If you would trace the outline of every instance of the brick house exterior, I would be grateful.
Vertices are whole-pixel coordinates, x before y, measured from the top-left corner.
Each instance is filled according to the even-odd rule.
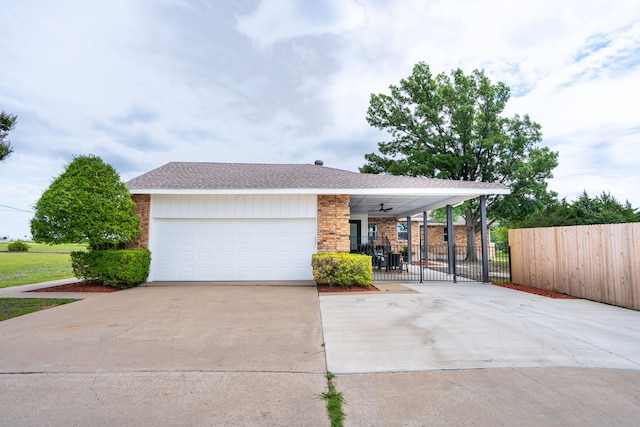
[[[349,205],[350,197],[346,195],[318,195],[317,200],[317,249],[318,253],[329,252],[348,253],[350,249],[349,240],[349,226],[350,212]],[[140,234],[139,238],[127,244],[127,248],[131,249],[140,248],[148,248],[149,242],[149,235],[151,194],[133,194],[132,198],[136,205],[136,214],[140,219]],[[397,247],[407,244],[406,240],[398,240],[397,225],[399,221],[394,218],[370,218],[368,224],[377,224],[379,238],[387,238],[392,246]],[[442,225],[428,225],[428,245],[445,245],[444,236],[446,227]],[[466,244],[466,232],[464,226],[454,225],[455,235],[455,244],[461,246]],[[421,228],[419,222],[413,221],[411,225],[412,246],[419,245]],[[476,245],[480,246],[480,233],[476,235]]]
[[[350,215],[348,195],[318,195],[317,200],[317,253],[328,253],[332,252],[349,253],[349,219]],[[135,213],[140,219],[140,237],[126,245],[127,249],[149,248],[149,235],[151,194],[133,194],[132,198],[136,205]]]
[[[131,249],[148,248],[149,246],[150,211],[151,205],[151,194],[133,194],[132,199],[136,205],[135,212],[140,220],[140,236],[133,241],[129,242],[126,246],[127,249]]]
[[[407,240],[398,240],[398,223],[407,221],[401,221],[394,218],[370,218],[368,221],[369,224],[377,224],[378,234],[378,238],[388,238],[391,245],[407,245]],[[429,245],[446,245],[444,237],[445,235],[446,225],[438,224],[428,224],[427,237]],[[466,230],[465,225],[454,225],[455,240],[455,244],[459,246],[465,246],[467,241]],[[422,223],[417,221],[411,221],[411,231],[412,245],[414,246],[419,244],[421,240],[421,227]],[[476,246],[480,246],[481,242],[481,238],[480,233],[476,233]]]
[[[171,162],[127,182],[140,221],[141,233],[138,239],[128,244],[129,248],[149,248],[152,252],[149,281],[248,280],[308,280],[312,278],[310,260],[313,253],[331,252],[348,253],[352,248],[351,235],[353,222],[378,225],[378,235],[388,237],[391,243],[401,245],[405,242],[398,240],[397,219],[489,194],[508,194],[508,188],[500,184],[456,181],[399,176],[364,174],[325,167],[319,161],[315,164],[263,164],[184,162]],[[428,226],[429,245],[443,243],[443,226]],[[412,222],[412,243],[417,246],[419,240],[419,222]],[[465,239],[464,227],[456,227],[455,242],[461,245]],[[393,217],[384,217],[381,212],[383,206],[393,209]],[[360,230],[366,239],[367,226]]]
[[[319,195],[317,199],[317,252],[322,253],[329,253],[333,252],[344,253],[348,253],[350,249],[349,238],[349,224],[350,212],[349,203],[350,197],[347,195]]]

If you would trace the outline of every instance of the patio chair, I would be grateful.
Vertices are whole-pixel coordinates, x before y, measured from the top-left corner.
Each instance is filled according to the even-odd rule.
[[[403,262],[403,258],[401,254],[397,253],[389,253],[388,256],[387,270],[398,270],[401,272],[404,270],[408,271],[408,263],[407,265]]]

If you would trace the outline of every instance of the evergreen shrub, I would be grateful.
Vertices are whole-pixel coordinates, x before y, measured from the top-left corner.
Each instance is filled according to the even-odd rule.
[[[72,266],[75,277],[83,279],[98,281],[105,285],[121,289],[133,287],[145,282],[149,273],[151,254],[148,249],[112,249],[108,250],[93,250],[86,252],[77,251],[71,253]]]
[[[373,277],[371,256],[366,255],[342,253],[320,253],[312,255],[312,261],[313,275],[314,279],[317,284],[342,287],[363,286],[371,286],[373,283]]]

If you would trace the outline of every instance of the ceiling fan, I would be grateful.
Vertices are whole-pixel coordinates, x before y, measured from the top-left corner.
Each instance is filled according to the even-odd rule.
[[[387,212],[393,209],[394,208],[384,208],[384,204],[382,202],[380,205],[380,209],[379,209],[376,211],[383,212]]]

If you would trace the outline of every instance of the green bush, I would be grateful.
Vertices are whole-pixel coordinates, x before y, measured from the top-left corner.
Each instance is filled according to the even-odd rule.
[[[74,275],[78,278],[98,281],[106,285],[121,289],[133,287],[145,282],[149,273],[151,255],[149,249],[135,249],[123,250],[94,250],[86,252],[75,251],[71,253],[71,258]]]
[[[373,282],[372,262],[371,257],[367,255],[340,253],[323,253],[312,255],[312,264],[314,280],[318,284],[343,287],[360,286],[371,286]]]
[[[11,243],[7,246],[8,251],[15,252],[27,252],[30,246],[26,243],[23,241],[19,240]]]

